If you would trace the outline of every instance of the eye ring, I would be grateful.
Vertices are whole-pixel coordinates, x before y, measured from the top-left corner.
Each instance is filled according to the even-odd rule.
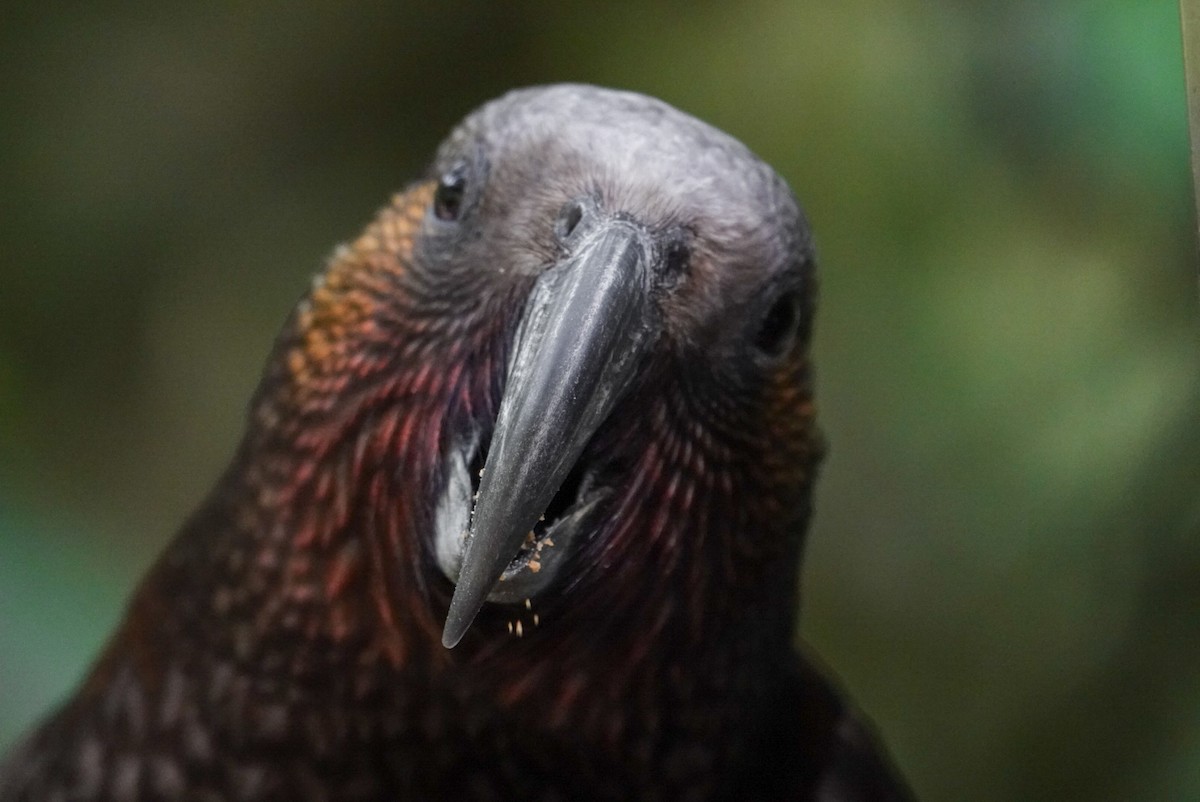
[[[466,174],[467,168],[465,164],[461,163],[453,167],[441,176],[434,194],[433,203],[433,213],[436,218],[445,222],[453,222],[460,219],[463,211],[467,184]]]
[[[791,290],[780,295],[772,304],[764,315],[753,340],[755,348],[767,358],[774,359],[781,357],[789,351],[795,340],[801,316],[799,293]]]

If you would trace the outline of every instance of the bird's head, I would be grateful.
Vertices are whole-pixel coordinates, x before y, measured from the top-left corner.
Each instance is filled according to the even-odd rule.
[[[255,413],[264,423],[292,420],[292,448],[308,449],[302,498],[313,533],[377,530],[376,556],[401,566],[377,581],[391,599],[405,582],[421,588],[447,648],[463,639],[506,640],[515,616],[528,637],[552,638],[556,626],[595,634],[639,619],[651,639],[676,625],[703,638],[705,628],[748,616],[776,615],[783,631],[791,627],[798,557],[820,445],[812,406],[808,344],[814,308],[814,262],[807,222],[784,181],[738,141],[664,103],[631,93],[564,85],[513,92],[471,114],[443,143],[427,179],[398,197],[355,243],[340,251],[295,315],[274,382],[287,391],[267,395]],[[526,607],[540,610],[536,635]],[[344,564],[364,563],[358,546]]]

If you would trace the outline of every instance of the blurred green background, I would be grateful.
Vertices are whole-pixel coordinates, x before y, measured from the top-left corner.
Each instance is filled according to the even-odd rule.
[[[450,125],[475,105],[514,86],[574,79],[652,93],[736,135],[788,177],[813,219],[824,269],[817,346],[823,421],[831,443],[807,559],[804,634],[874,718],[925,800],[1200,799],[1200,372],[1196,256],[1177,6],[1171,2],[909,2],[407,3],[101,3],[49,7],[26,0],[7,4],[0,48],[0,750],[80,678],[140,574],[232,454],[247,401],[276,328],[336,242],[350,238],[392,191],[416,174]]]

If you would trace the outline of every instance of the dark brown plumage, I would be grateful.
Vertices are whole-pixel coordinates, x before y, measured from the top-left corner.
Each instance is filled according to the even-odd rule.
[[[0,775],[0,799],[902,799],[908,795],[850,707],[793,648],[799,558],[821,443],[815,424],[807,346],[814,304],[813,259],[807,226],[786,184],[739,143],[656,100],[587,87],[561,86],[515,92],[474,113],[443,145],[428,178],[396,197],[356,241],[338,251],[283,329],[250,409],[247,433],[230,468],[138,589],[124,623],[78,693],[9,757]]]

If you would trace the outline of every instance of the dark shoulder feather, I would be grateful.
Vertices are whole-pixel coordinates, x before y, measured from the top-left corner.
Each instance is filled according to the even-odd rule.
[[[762,799],[814,800],[821,802],[913,802],[916,798],[895,767],[873,728],[826,675],[807,659],[801,658],[795,664],[772,699],[767,725],[758,738],[751,767],[740,786],[739,799]]]

